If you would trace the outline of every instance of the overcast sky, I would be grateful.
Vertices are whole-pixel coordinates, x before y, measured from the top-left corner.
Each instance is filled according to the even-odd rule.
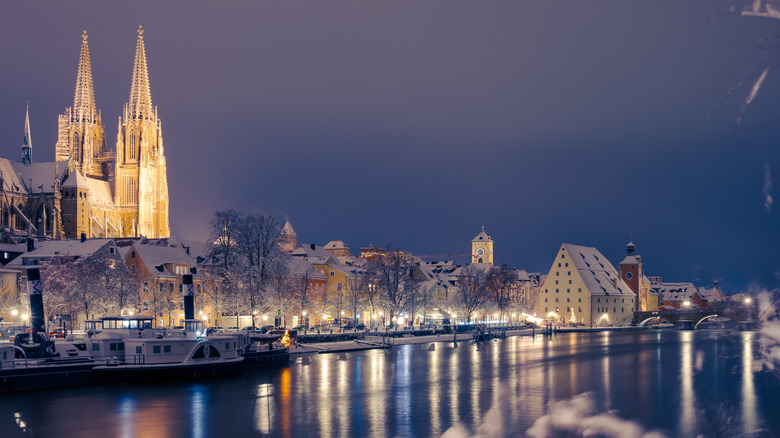
[[[717,279],[729,289],[741,290],[754,282],[768,288],[780,287],[780,220],[767,195],[776,197],[780,165],[780,71],[769,73],[738,124],[739,112],[764,68],[777,66],[780,20],[741,16],[754,2],[725,0],[459,1],[403,1],[369,2],[357,1],[145,1],[123,2],[86,1],[8,2],[0,15],[0,156],[18,159],[22,146],[25,102],[29,100],[34,161],[53,161],[58,115],[72,105],[82,30],[88,31],[97,106],[102,110],[109,147],[115,148],[118,115],[128,99],[137,28],[143,25],[153,102],[160,110],[168,169],[172,234],[189,239],[205,239],[207,223],[215,210],[227,208],[290,217],[302,243],[343,240],[356,252],[361,246],[390,244],[422,255],[466,254],[482,222],[494,240],[496,262],[546,274],[562,241],[596,247],[616,265],[623,259],[630,232],[649,275],[707,285]],[[728,96],[723,92],[744,82],[744,86]]]

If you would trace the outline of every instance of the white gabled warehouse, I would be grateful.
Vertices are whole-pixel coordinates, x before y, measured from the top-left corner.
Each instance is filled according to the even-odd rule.
[[[538,296],[537,307],[549,321],[584,324],[589,326],[620,325],[629,325],[633,319],[633,312],[636,295],[623,281],[614,266],[595,248],[563,243],[559,250]]]

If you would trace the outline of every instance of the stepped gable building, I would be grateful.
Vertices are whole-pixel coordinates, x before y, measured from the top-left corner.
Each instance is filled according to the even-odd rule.
[[[0,230],[11,236],[32,236],[42,238],[80,238],[131,237],[164,238],[170,236],[167,176],[160,121],[156,107],[152,106],[143,34],[143,29],[139,27],[129,101],[125,105],[119,121],[116,152],[108,149],[101,111],[96,108],[87,33],[83,32],[73,105],[58,117],[58,138],[55,148],[55,160],[51,162],[33,162],[29,115],[29,107],[26,117],[21,162],[0,158]]]

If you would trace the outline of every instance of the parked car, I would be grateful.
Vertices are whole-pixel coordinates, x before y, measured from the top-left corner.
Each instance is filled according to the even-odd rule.
[[[64,339],[68,334],[68,333],[67,329],[63,328],[57,328],[49,332],[49,337],[56,338],[60,338]]]

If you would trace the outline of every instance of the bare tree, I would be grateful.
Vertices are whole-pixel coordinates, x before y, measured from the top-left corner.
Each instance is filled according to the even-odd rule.
[[[392,250],[385,249],[371,262],[374,266],[383,303],[388,312],[388,316],[391,320],[391,326],[394,325],[392,318],[396,317],[405,307],[416,289],[417,283],[413,275],[414,259],[410,254],[399,249]]]
[[[278,294],[283,290],[288,290],[287,285],[283,285],[281,278],[286,276],[288,254],[281,250],[279,245],[281,237],[281,229],[274,216],[262,215],[250,215],[240,220],[236,235],[239,253],[244,257],[247,264],[247,275],[250,309],[254,314],[258,295],[280,298]],[[289,301],[286,296],[284,300],[275,299],[277,316],[285,314]],[[271,278],[276,278],[273,291],[265,292]]]
[[[468,265],[463,267],[458,277],[458,302],[460,306],[466,314],[467,318],[467,322],[471,323],[471,314],[486,302],[486,280],[487,276],[485,271],[473,265]]]
[[[346,283],[345,299],[347,307],[351,310],[354,320],[355,327],[357,325],[357,316],[362,309],[365,303],[367,294],[369,287],[368,279],[364,272],[356,267],[350,270]]]
[[[504,314],[507,308],[509,308],[513,301],[512,291],[516,289],[518,280],[517,271],[509,268],[505,265],[501,265],[497,267],[493,267],[488,271],[486,281],[486,287],[490,295],[490,299],[498,309],[499,313],[499,317]]]
[[[211,250],[209,255],[213,260],[217,260],[221,265],[224,272],[230,271],[238,257],[237,246],[236,240],[238,236],[241,223],[241,218],[239,213],[232,209],[216,211],[214,216],[209,223],[209,241]]]
[[[290,287],[295,301],[296,310],[300,317],[300,324],[307,325],[303,313],[309,306],[311,291],[312,286],[310,282],[310,274],[309,270],[302,270],[301,272],[293,271],[289,278]]]

